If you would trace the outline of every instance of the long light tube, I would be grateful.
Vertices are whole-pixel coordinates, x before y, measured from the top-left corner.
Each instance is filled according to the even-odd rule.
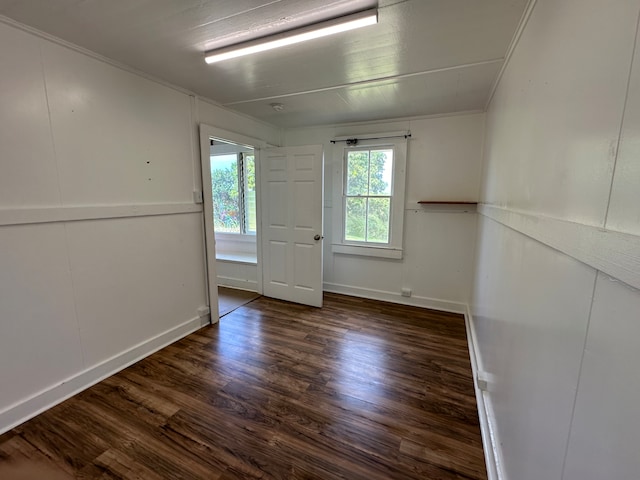
[[[305,27],[265,37],[255,40],[211,51],[205,53],[205,60],[208,64],[286,46],[326,36],[375,24],[377,24],[377,10],[373,9],[341,17]]]

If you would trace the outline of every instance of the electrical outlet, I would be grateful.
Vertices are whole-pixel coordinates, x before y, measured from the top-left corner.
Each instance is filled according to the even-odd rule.
[[[486,374],[482,372],[479,372],[476,379],[476,384],[479,390],[483,391],[487,391],[489,382]]]
[[[409,288],[402,288],[401,293],[402,296],[405,297],[411,297],[412,293],[412,290]]]
[[[203,202],[203,192],[199,190],[194,190],[193,193],[193,197],[194,203],[198,204],[202,204]]]

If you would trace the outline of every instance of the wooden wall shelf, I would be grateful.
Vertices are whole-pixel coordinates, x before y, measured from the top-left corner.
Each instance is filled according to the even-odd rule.
[[[477,202],[459,201],[429,201],[426,200],[422,201],[418,201],[419,209],[428,212],[467,213],[473,213],[477,211]]]

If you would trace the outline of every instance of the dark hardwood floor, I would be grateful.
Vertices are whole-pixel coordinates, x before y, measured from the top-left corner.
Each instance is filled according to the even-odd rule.
[[[208,326],[117,374],[0,437],[0,465],[26,461],[39,468],[57,470],[60,478],[139,479],[366,479],[486,479],[486,475],[463,318],[455,315],[326,293],[324,309],[317,309],[261,297],[225,316],[218,325]],[[48,474],[26,478],[59,478]]]

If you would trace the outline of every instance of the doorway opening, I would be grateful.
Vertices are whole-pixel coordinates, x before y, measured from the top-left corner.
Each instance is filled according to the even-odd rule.
[[[262,146],[259,140],[204,125],[201,125],[201,148],[207,263],[211,316],[214,323],[221,317],[260,295],[262,291],[262,276],[260,252],[260,233],[259,222],[260,214],[258,149]]]
[[[322,296],[323,154],[322,146],[269,147],[260,140],[201,124],[200,133],[208,287],[212,322],[217,322],[220,316],[218,286],[233,288],[284,300],[318,307],[322,307]]]

